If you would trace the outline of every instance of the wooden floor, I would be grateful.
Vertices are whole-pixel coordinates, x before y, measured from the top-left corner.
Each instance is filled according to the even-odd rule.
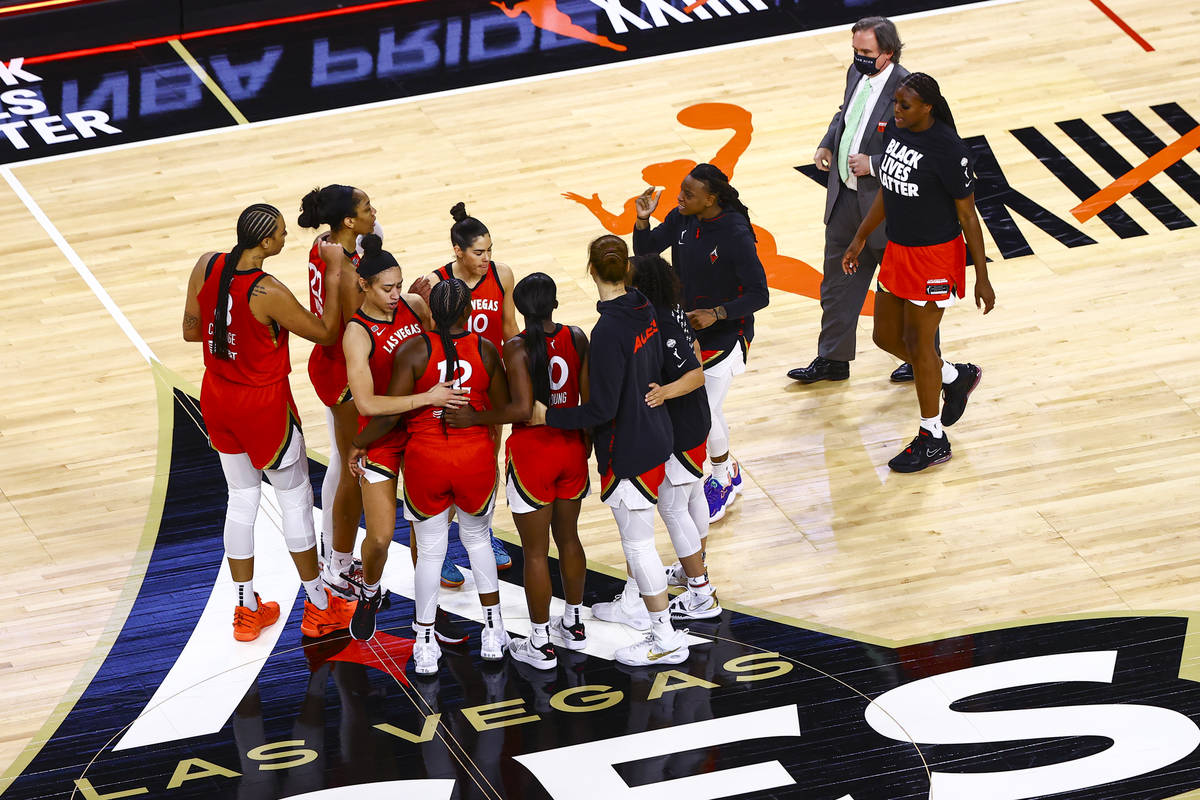
[[[1079,226],[1099,243],[1069,250],[1020,219],[1036,255],[1001,261],[988,237],[998,308],[985,318],[967,303],[947,313],[942,338],[948,358],[983,365],[984,379],[953,435],[954,461],[911,477],[889,473],[885,463],[916,431],[913,389],[885,380],[894,363],[870,344],[870,320],[863,319],[850,382],[800,387],[784,374],[814,356],[820,306],[811,298],[776,291],[759,319],[750,370],[735,382],[726,409],[748,489],[710,536],[709,563],[723,600],[884,641],[1077,613],[1197,609],[1200,509],[1200,228],[1167,231],[1139,203],[1120,204],[1150,235],[1122,241],[1097,219]],[[595,217],[560,193],[597,194],[612,211],[643,188],[642,167],[675,159],[708,160],[730,132],[688,129],[675,121],[679,110],[700,102],[733,102],[752,113],[754,132],[734,178],[757,223],[775,236],[779,253],[820,265],[824,192],[791,167],[808,161],[841,97],[850,34],[841,31],[523,83],[12,168],[165,367],[198,386],[202,371],[199,349],[179,337],[188,270],[199,252],[231,246],[236,214],[252,201],[274,202],[293,220],[300,196],[315,184],[346,182],[369,190],[392,248],[410,278],[448,260],[449,206],[460,199],[493,230],[496,256],[522,275],[541,269],[560,282],[560,319],[590,327],[595,318],[593,287],[584,274],[586,243],[603,231]],[[0,524],[9,567],[0,594],[0,769],[17,756],[96,653],[136,558],[157,476],[158,425],[154,376],[147,363],[9,187],[0,183],[0,369]],[[1131,109],[1167,143],[1179,137],[1147,107],[1173,101],[1200,117],[1200,11],[1184,3],[1114,0],[1109,5],[1157,49],[1148,54],[1086,0],[1028,0],[900,21],[906,66],[938,76],[964,135],[986,134],[1011,184],[1064,219],[1079,201],[1007,131],[1034,125],[1102,187],[1111,179],[1053,123],[1082,116],[1135,165],[1146,158],[1100,116]],[[585,503],[585,541],[590,559],[615,567],[623,561],[611,516],[596,498]],[[294,344],[294,385],[312,451],[328,452],[322,412],[305,376],[306,343]],[[291,226],[289,245],[270,269],[297,292],[304,290],[308,233]],[[1154,184],[1191,219],[1200,221],[1200,205],[1161,177]],[[515,530],[504,507],[495,521],[503,536]]]

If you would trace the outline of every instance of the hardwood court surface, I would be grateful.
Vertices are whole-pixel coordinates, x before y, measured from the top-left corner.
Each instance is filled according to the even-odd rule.
[[[1003,260],[985,231],[998,308],[983,318],[968,301],[946,314],[942,336],[947,357],[983,365],[984,379],[952,436],[954,460],[915,476],[891,474],[885,463],[917,430],[913,388],[886,382],[894,363],[870,344],[870,319],[861,320],[858,357],[849,382],[800,387],[783,375],[813,357],[820,313],[816,300],[779,291],[759,317],[749,372],[735,381],[726,408],[748,489],[710,534],[709,563],[722,600],[883,641],[1080,613],[1194,609],[1200,556],[1194,537],[1200,513],[1200,323],[1192,307],[1200,289],[1197,228],[1170,231],[1129,197],[1119,205],[1148,235],[1122,240],[1098,219],[1078,224],[1068,213],[1080,201],[1008,131],[1033,126],[1101,187],[1112,179],[1054,123],[1082,117],[1134,165],[1146,158],[1101,116],[1131,110],[1167,143],[1179,138],[1149,107],[1174,102],[1200,117],[1200,12],[1184,4],[1123,0],[1112,7],[1156,48],[1146,53],[1087,1],[1030,0],[899,20],[906,66],[938,77],[964,136],[985,135],[1012,186],[1098,242],[1069,249],[1018,217],[1034,255]],[[702,102],[734,103],[753,114],[753,137],[733,176],[757,223],[775,236],[779,253],[820,267],[824,192],[792,167],[808,162],[842,95],[850,32],[838,30],[276,124],[14,167],[13,172],[166,367],[197,387],[202,373],[199,348],[181,340],[179,326],[189,268],[199,253],[231,246],[237,213],[253,201],[277,204],[289,220],[289,245],[267,268],[300,294],[311,233],[293,225],[299,197],[314,185],[340,181],[367,189],[408,280],[448,260],[449,207],[460,199],[493,230],[496,256],[522,275],[545,270],[560,284],[559,320],[590,327],[595,318],[593,286],[584,273],[586,243],[604,231],[592,214],[560,193],[597,194],[611,212],[643,188],[642,167],[671,159],[708,160],[730,133],[685,128],[674,118],[681,109]],[[0,354],[5,390],[0,396],[0,517],[9,569],[0,591],[0,764],[14,759],[93,658],[136,563],[157,474],[156,379],[147,363],[9,187],[0,185]],[[292,337],[293,383],[312,452],[327,453],[324,415],[306,379],[307,344]],[[582,527],[589,559],[618,569],[623,559],[609,511],[594,498],[586,502]],[[1200,204],[1162,175],[1152,183],[1189,218],[1200,219]],[[502,505],[495,528],[515,542],[515,528]],[[1200,170],[1193,151],[1182,162]]]

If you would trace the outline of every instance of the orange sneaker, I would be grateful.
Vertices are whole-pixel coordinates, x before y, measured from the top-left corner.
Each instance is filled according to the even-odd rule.
[[[333,632],[347,630],[358,601],[348,601],[331,592],[329,588],[324,587],[329,602],[327,608],[321,610],[306,599],[300,628],[303,635],[313,638],[317,638]]]
[[[256,592],[255,597],[258,603],[258,611],[251,611],[248,607],[240,605],[235,606],[233,625],[235,639],[239,641],[252,641],[257,639],[263,629],[275,623],[279,619],[280,611],[279,603],[262,601]]]

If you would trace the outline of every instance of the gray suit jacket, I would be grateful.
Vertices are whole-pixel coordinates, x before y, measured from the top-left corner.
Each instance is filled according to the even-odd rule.
[[[881,160],[883,145],[883,136],[878,123],[891,121],[893,115],[894,95],[899,82],[909,74],[908,70],[896,63],[874,107],[867,111],[867,125],[860,146],[860,152],[870,155],[873,169],[877,173]],[[862,75],[852,64],[848,70],[843,104],[833,118],[819,146],[831,150],[834,156],[827,182],[827,199],[823,221],[828,225],[838,194],[844,187],[837,169],[836,159],[844,129],[842,114],[849,105],[855,89]],[[857,201],[860,207],[860,219],[866,215],[880,186],[877,178],[871,175],[858,177]],[[880,225],[869,238],[871,247],[882,248],[885,242],[884,226]]]

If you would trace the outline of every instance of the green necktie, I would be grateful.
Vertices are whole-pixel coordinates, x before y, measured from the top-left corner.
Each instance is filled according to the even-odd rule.
[[[849,176],[848,157],[850,153],[850,148],[856,133],[871,93],[869,77],[863,77],[864,85],[857,93],[845,118],[844,130],[839,144],[838,161],[839,171],[842,181],[846,182]]]

